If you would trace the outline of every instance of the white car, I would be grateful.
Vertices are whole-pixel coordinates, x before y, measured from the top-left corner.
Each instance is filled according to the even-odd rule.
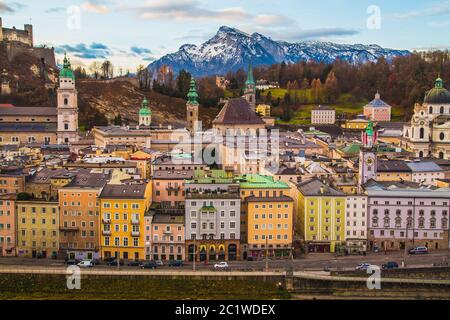
[[[229,266],[227,262],[219,262],[214,265],[214,268],[217,270],[224,270],[229,269]]]
[[[83,268],[89,268],[94,266],[94,264],[92,260],[86,259],[84,260],[83,260],[79,263],[76,265]]]
[[[365,270],[370,269],[368,268],[372,265],[368,263],[362,263],[360,264],[357,266],[356,266],[355,270]]]

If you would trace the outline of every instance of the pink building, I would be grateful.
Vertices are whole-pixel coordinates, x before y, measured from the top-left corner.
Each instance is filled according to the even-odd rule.
[[[16,252],[16,243],[15,232],[16,228],[15,207],[15,202],[16,194],[6,194],[4,195],[0,195],[0,256],[15,256]]]
[[[364,107],[364,114],[366,118],[376,122],[390,122],[391,120],[391,109],[392,107],[386,103],[380,98],[380,94],[377,92],[375,96],[375,99],[368,104]]]
[[[437,189],[421,188],[418,184],[394,182],[377,182],[369,181],[365,189],[368,195],[368,220],[369,242],[371,249],[377,247],[381,250],[403,250],[406,244],[407,249],[419,246],[425,246],[432,249],[449,249],[449,222],[450,200],[450,189]]]
[[[185,238],[184,215],[163,214],[158,213],[151,216],[146,217],[146,260],[160,260],[164,261],[179,260],[185,260]]]

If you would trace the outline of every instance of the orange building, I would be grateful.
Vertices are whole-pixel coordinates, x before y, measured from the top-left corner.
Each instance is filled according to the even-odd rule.
[[[2,172],[0,175],[0,194],[15,194],[19,193],[24,192],[25,186],[25,176],[21,170],[2,170]]]
[[[0,195],[0,256],[16,256],[16,223],[15,204],[16,194],[6,194],[4,195]]]
[[[153,174],[153,190],[152,199],[154,203],[159,203],[164,208],[175,208],[184,207],[185,199],[185,192],[184,190],[185,180],[190,180],[193,176],[193,170],[177,170],[173,171],[167,170],[156,170]]]
[[[96,259],[100,258],[99,249],[100,234],[99,236],[100,224],[99,220],[100,211],[99,202],[97,198],[102,188],[108,181],[109,175],[101,173],[79,174],[73,182],[59,190],[60,220],[60,253],[70,259]]]

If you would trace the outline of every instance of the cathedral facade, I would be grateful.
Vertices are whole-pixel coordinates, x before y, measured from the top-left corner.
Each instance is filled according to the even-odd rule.
[[[401,142],[401,146],[414,153],[416,157],[423,158],[431,157],[441,159],[450,159],[450,91],[444,88],[442,79],[438,78],[435,82],[435,87],[427,92],[423,103],[414,105],[414,114],[410,123],[404,127],[404,134]]]

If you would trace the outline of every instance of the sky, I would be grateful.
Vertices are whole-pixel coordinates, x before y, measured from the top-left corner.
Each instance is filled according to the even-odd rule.
[[[118,73],[120,69],[134,72],[139,64],[145,65],[166,54],[177,51],[180,46],[187,43],[200,44],[213,36],[221,25],[233,27],[249,33],[258,32],[274,39],[295,42],[307,40],[316,40],[346,43],[376,44],[389,48],[415,50],[438,49],[450,49],[450,0],[314,0],[126,0],[0,0],[0,15],[3,19],[3,27],[15,26],[21,30],[26,23],[33,23],[35,44],[55,47],[59,64],[66,51],[74,64],[88,67],[94,61],[111,60]]]

